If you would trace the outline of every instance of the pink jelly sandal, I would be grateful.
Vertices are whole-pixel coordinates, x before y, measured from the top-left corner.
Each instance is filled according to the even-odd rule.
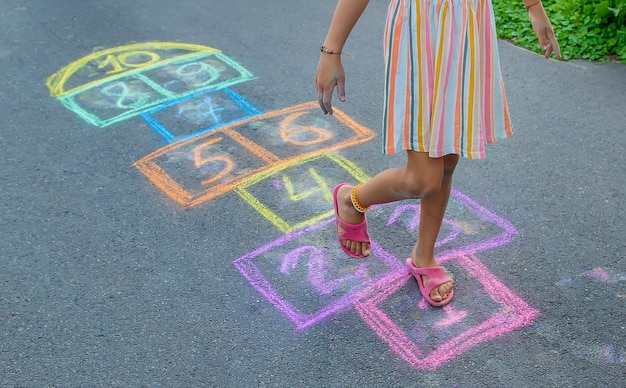
[[[341,242],[341,240],[348,240],[360,242],[370,242],[370,237],[367,230],[367,221],[366,217],[360,224],[351,224],[346,222],[339,217],[338,210],[338,199],[337,197],[339,189],[343,186],[348,184],[342,183],[335,187],[333,195],[336,221],[337,238],[340,246],[345,253],[356,258],[365,258],[364,254],[356,254],[344,246]],[[345,231],[339,233],[339,226]]]
[[[432,267],[420,268],[415,266],[410,258],[406,260],[406,265],[413,276],[414,276],[418,283],[421,294],[430,305],[438,307],[448,304],[452,299],[454,290],[451,290],[447,297],[443,300],[439,302],[434,301],[430,296],[431,291],[435,288],[443,284],[452,280],[446,273],[444,267]],[[425,287],[422,275],[428,277],[428,286]]]

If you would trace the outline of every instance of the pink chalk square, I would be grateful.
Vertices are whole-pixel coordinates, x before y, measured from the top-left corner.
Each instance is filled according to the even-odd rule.
[[[372,254],[366,261],[347,257],[337,246],[334,219],[330,219],[315,225],[296,230],[237,259],[233,263],[234,267],[246,278],[253,287],[287,318],[295,324],[297,330],[302,330],[352,306],[354,302],[362,298],[372,290],[378,289],[377,284],[387,284],[389,278],[395,278],[405,271],[403,264],[372,240]]]
[[[452,302],[443,308],[431,308],[419,294],[417,283],[406,270],[386,278],[386,283],[378,282],[370,293],[355,303],[355,307],[365,321],[393,351],[416,369],[433,370],[480,343],[503,335],[531,323],[539,313],[509,289],[496,277],[472,254],[437,258],[447,269],[452,269],[457,283],[456,293]]]

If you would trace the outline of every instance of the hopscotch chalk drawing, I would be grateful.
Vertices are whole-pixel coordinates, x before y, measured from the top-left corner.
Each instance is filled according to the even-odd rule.
[[[238,121],[189,140],[173,143],[154,152],[136,162],[135,166],[175,201],[185,206],[193,206],[237,188],[248,186],[254,181],[327,152],[365,142],[374,137],[374,133],[355,122],[339,110],[332,119],[316,117],[313,113],[318,107],[313,103],[306,103],[286,109]]]
[[[438,245],[441,252],[438,260],[454,270],[456,276],[463,276],[462,284],[471,285],[457,296],[454,304],[442,309],[430,308],[419,294],[403,264],[404,258],[397,257],[385,248],[389,243],[372,237],[372,255],[366,260],[345,259],[334,249],[334,223],[332,217],[323,222],[296,230],[234,261],[234,265],[257,291],[300,330],[321,322],[326,318],[354,306],[365,321],[397,354],[417,369],[434,369],[481,342],[503,335],[515,329],[530,324],[539,313],[511,291],[477,259],[476,253],[507,244],[518,233],[513,226],[456,190],[452,191],[450,207]],[[405,233],[408,242],[415,233],[416,222],[419,218],[419,205],[390,204],[374,207],[371,219],[381,217],[387,219],[387,230],[377,233],[383,239],[385,235]],[[309,289],[301,289],[304,283]],[[312,242],[324,244],[315,246]],[[329,249],[328,242],[333,242]]]
[[[216,49],[200,45],[166,42],[151,42],[123,46],[95,52],[66,66],[48,78],[47,84],[52,96],[56,97],[64,106],[92,125],[103,127],[137,116],[161,104],[182,98],[203,91],[220,89],[253,79],[252,74]]]
[[[305,103],[265,113],[230,88],[235,85],[255,78],[250,72],[217,49],[199,45],[165,42],[151,42],[127,45],[95,52],[62,68],[47,80],[49,91],[67,108],[92,126],[105,127],[133,118],[141,118],[169,144],[139,159],[133,165],[171,200],[185,207],[192,207],[234,191],[244,203],[263,216],[282,236],[233,261],[233,265],[252,287],[301,331],[320,323],[332,316],[353,308],[390,349],[416,369],[435,369],[478,344],[531,323],[539,313],[511,291],[480,262],[477,256],[480,252],[508,244],[517,233],[513,225],[454,189],[438,242],[439,260],[451,269],[458,282],[454,303],[440,309],[432,308],[424,301],[406,268],[394,241],[413,241],[419,222],[419,204],[405,202],[372,207],[370,224],[383,220],[372,240],[372,256],[365,260],[346,259],[336,245],[332,190],[339,182],[364,182],[370,178],[363,170],[337,151],[370,141],[376,135],[338,109],[332,116],[320,115],[318,103]],[[592,275],[603,279],[604,272],[596,271]]]
[[[203,134],[263,113],[238,94],[229,88],[224,88],[213,91],[200,91],[181,98],[172,100],[159,105],[147,111],[141,115],[164,139],[171,143]]]

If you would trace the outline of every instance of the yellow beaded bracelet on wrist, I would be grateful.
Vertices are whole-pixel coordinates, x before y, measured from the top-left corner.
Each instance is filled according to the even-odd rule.
[[[371,207],[366,207],[360,204],[358,200],[357,201],[356,193],[357,189],[363,184],[359,183],[354,188],[351,194],[351,198],[354,208],[358,211],[362,213],[365,213]]]

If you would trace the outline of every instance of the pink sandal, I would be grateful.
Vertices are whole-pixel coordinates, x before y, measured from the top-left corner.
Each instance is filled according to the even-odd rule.
[[[359,242],[370,242],[370,237],[367,230],[367,221],[366,217],[360,224],[349,224],[339,217],[338,210],[338,192],[341,187],[348,184],[346,183],[342,183],[335,187],[333,195],[336,221],[337,238],[340,246],[344,252],[350,256],[357,258],[365,258],[364,254],[356,254],[344,246],[341,242],[341,240],[349,240]],[[339,225],[344,231],[339,233]]]
[[[430,305],[438,307],[448,304],[452,299],[454,290],[451,290],[447,297],[441,301],[437,302],[433,300],[430,296],[431,291],[435,288],[443,284],[452,280],[446,273],[445,269],[442,267],[433,267],[419,268],[414,265],[411,258],[406,260],[406,265],[413,276],[414,276],[418,283],[421,294]],[[425,287],[422,275],[428,277],[428,286]]]

